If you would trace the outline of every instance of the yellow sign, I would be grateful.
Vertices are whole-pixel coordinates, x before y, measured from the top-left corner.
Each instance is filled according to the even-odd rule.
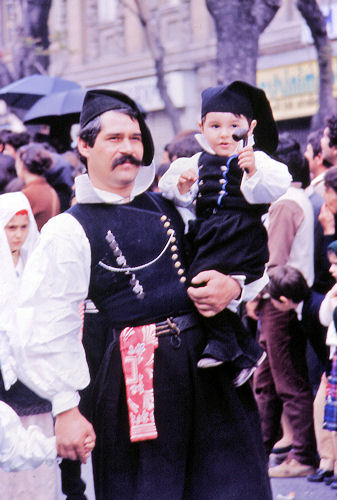
[[[270,101],[274,116],[276,120],[280,120],[310,116],[316,113],[318,109],[318,99],[319,77],[318,65],[317,61],[311,61],[298,64],[277,67],[257,71],[257,85],[264,89]],[[333,71],[334,87],[333,92],[335,97],[337,94],[337,56],[332,60]]]

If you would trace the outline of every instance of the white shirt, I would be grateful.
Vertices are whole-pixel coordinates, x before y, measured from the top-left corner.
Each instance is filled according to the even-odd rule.
[[[49,399],[52,403],[52,410],[55,415],[78,405],[80,398],[78,392],[89,384],[90,379],[84,349],[78,336],[82,325],[78,307],[87,296],[90,278],[91,256],[90,244],[80,223],[69,214],[63,213],[49,220],[42,229],[40,242],[27,263],[22,278],[15,323],[9,334],[11,343],[17,363],[17,375],[20,380],[40,396]],[[99,190],[93,187],[87,174],[76,177],[76,198],[79,203],[123,203],[123,199],[115,194]],[[130,199],[147,189],[152,182],[154,174],[154,166],[140,168]]]
[[[326,341],[326,345],[330,347],[330,359],[332,359],[337,347],[337,334],[334,323],[333,319],[333,315],[330,304],[331,289],[326,295],[324,299],[321,304],[319,312],[319,318],[322,325],[328,327]]]

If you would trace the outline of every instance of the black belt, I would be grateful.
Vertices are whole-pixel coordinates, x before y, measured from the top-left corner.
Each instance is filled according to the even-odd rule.
[[[178,335],[183,331],[196,326],[198,323],[197,319],[197,315],[193,313],[190,313],[175,317],[168,317],[166,320],[156,323],[156,336],[167,335],[174,335],[174,336]]]

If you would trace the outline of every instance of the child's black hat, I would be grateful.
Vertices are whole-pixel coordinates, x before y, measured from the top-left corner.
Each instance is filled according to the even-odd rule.
[[[154,153],[154,145],[150,131],[145,122],[143,110],[128,96],[121,92],[113,90],[98,89],[88,90],[85,96],[80,117],[80,124],[81,128],[85,127],[88,123],[96,117],[107,111],[113,110],[117,111],[120,109],[131,109],[136,115],[142,136],[142,140],[144,148],[143,159],[143,165],[150,165],[153,159]]]
[[[273,153],[276,149],[278,144],[278,132],[276,124],[274,120],[270,104],[263,90],[242,81],[235,81],[226,87],[224,86],[211,87],[206,89],[202,92],[202,103],[201,116],[203,117],[210,112],[229,112],[234,114],[243,115],[247,118],[252,119],[256,119],[257,124],[254,130],[254,136],[256,147],[269,153]]]

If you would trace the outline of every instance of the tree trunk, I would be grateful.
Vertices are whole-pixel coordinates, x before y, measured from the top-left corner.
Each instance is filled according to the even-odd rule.
[[[14,54],[14,61],[16,72],[16,78],[21,78],[25,76],[37,73],[46,73],[49,66],[49,56],[47,52],[49,47],[48,18],[52,0],[20,0],[22,11],[23,26],[18,27],[18,37],[20,40],[19,48],[16,54]]]
[[[280,6],[282,0],[206,0],[207,7],[214,21],[217,40],[217,76],[219,84],[228,84],[234,80],[243,80],[252,84],[256,84],[256,78],[259,36],[272,20]]]
[[[325,19],[316,1],[317,0],[297,0],[296,4],[307,24],[311,32],[317,53],[319,72],[319,108],[317,113],[313,117],[311,123],[311,129],[314,130],[324,126],[325,118],[336,111],[336,101],[333,96],[332,50],[329,38],[327,32]]]

